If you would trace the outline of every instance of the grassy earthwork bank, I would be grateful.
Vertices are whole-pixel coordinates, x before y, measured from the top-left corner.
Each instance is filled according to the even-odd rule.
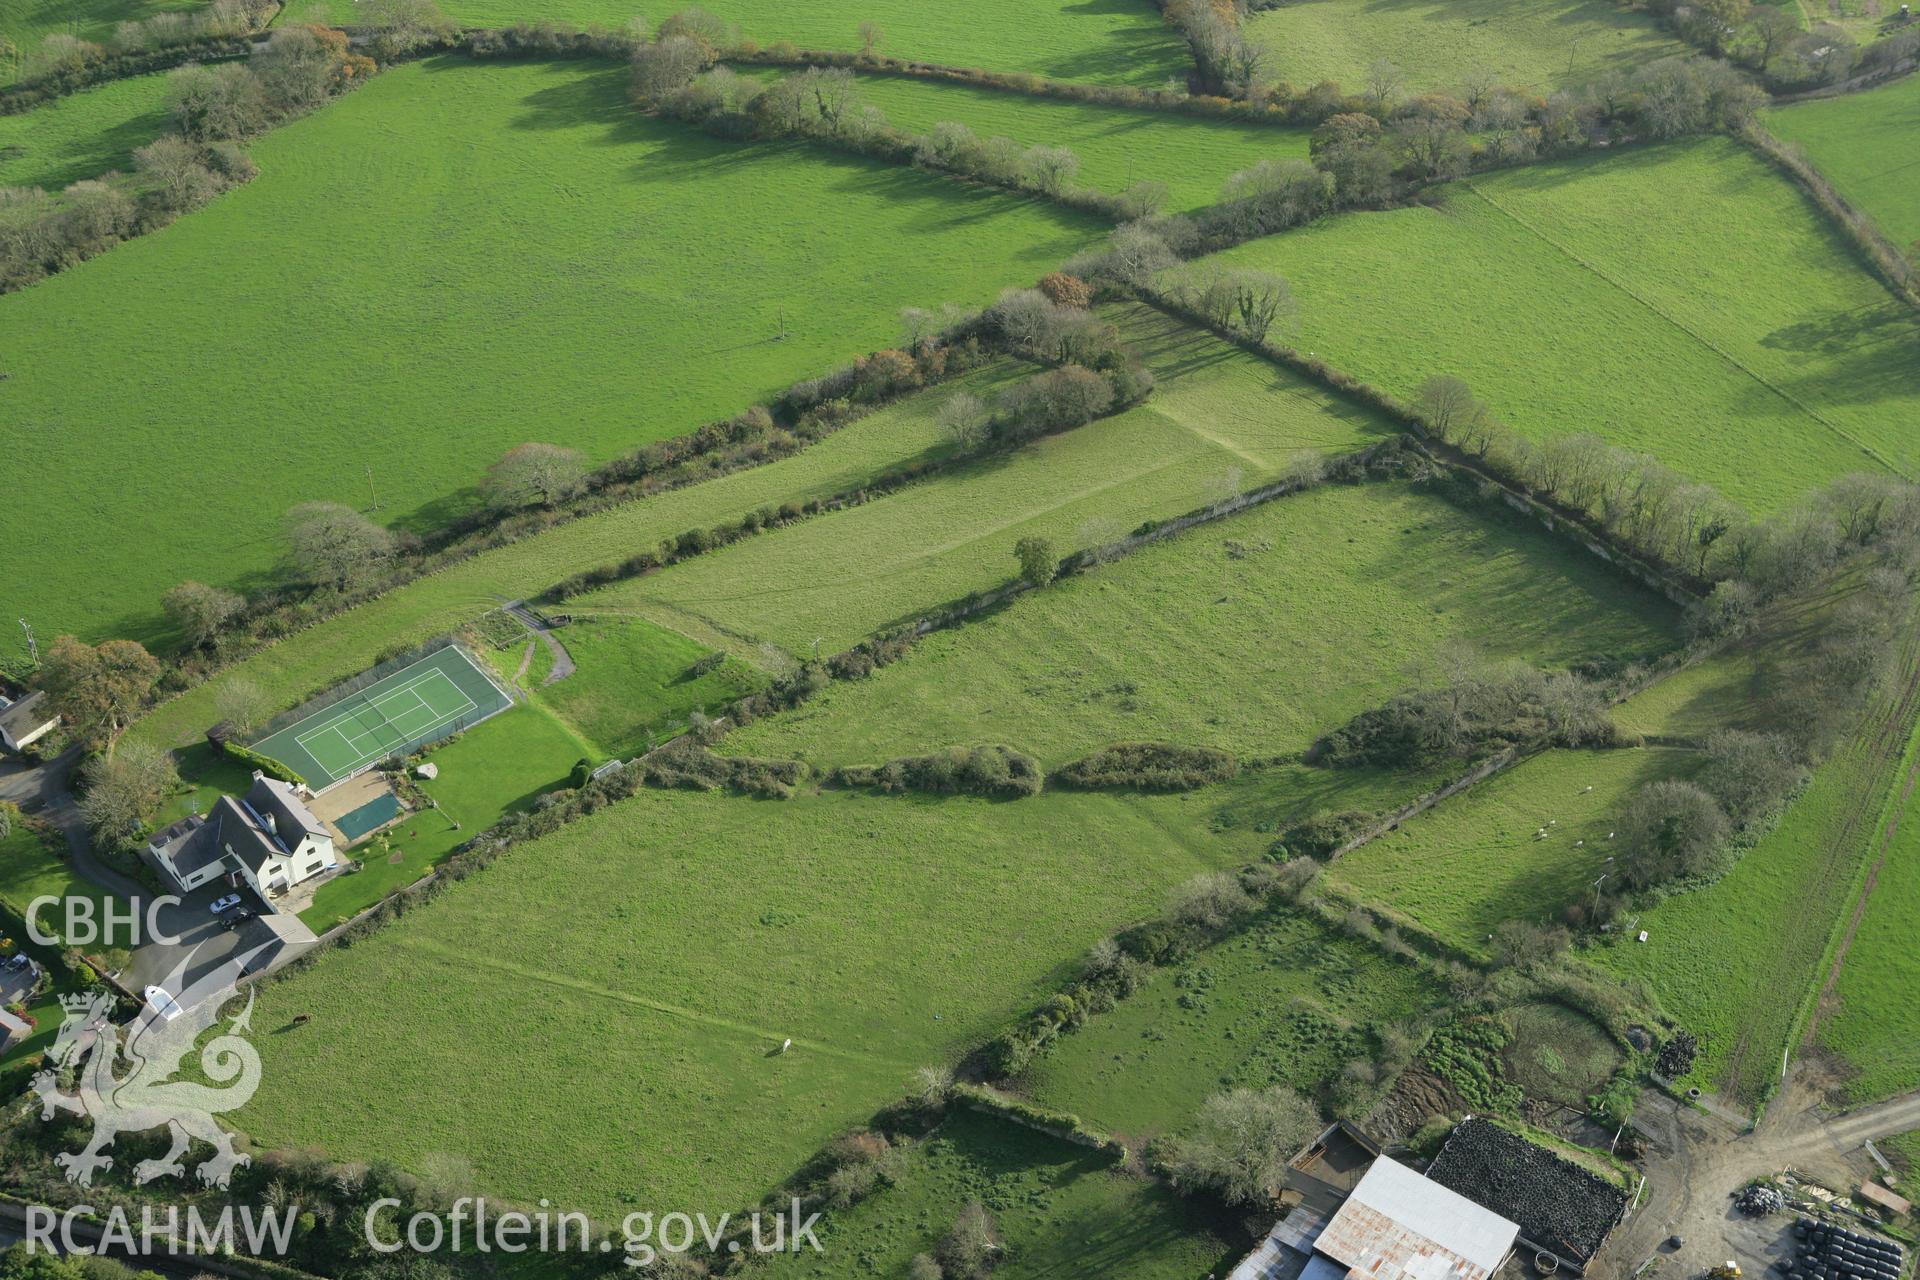
[[[758,1197],[833,1134],[903,1093],[915,1068],[956,1055],[1050,992],[1090,944],[1125,922],[1154,913],[1173,884],[1247,855],[1248,841],[1218,839],[1204,799],[1051,795],[1014,803],[822,793],[779,802],[680,792],[648,791],[512,852],[393,925],[262,993],[255,1025],[273,1029],[306,1012],[313,1022],[289,1034],[263,1036],[264,1086],[236,1123],[270,1146],[318,1145],[340,1159],[392,1158],[417,1170],[432,1155],[468,1160],[487,1192],[528,1200],[562,1186],[594,1215],[612,1217],[629,1201],[724,1210]],[[337,1083],[322,1095],[298,1083],[318,1077]]]
[[[113,81],[14,116],[0,116],[0,186],[39,187],[54,192],[72,183],[132,168],[132,152],[167,132],[166,77],[158,74]]]
[[[1186,211],[1216,202],[1225,178],[1264,159],[1307,157],[1307,131],[1125,109],[877,74],[861,76],[858,89],[862,100],[880,109],[894,126],[924,135],[941,121],[962,123],[983,139],[1004,135],[1025,146],[1066,146],[1080,161],[1077,183],[1115,194],[1137,180],[1157,180],[1169,187],[1168,211]]]
[[[1614,70],[1627,70],[1665,56],[1687,53],[1686,47],[1661,31],[1649,14],[1604,0],[1527,0],[1523,3],[1446,3],[1442,0],[1390,3],[1383,0],[1316,0],[1306,4],[1282,4],[1250,18],[1248,36],[1267,45],[1272,60],[1266,74],[1301,88],[1331,79],[1353,94],[1366,90],[1374,63],[1383,59],[1397,66],[1412,91],[1455,91],[1478,75],[1544,96],[1556,88],[1589,83]]]
[[[1799,146],[1849,203],[1871,216],[1888,238],[1903,250],[1920,238],[1920,160],[1913,155],[1911,141],[1920,127],[1920,75],[1908,75],[1892,83],[1868,91],[1801,103],[1768,112],[1763,121],[1776,135]]]
[[[1435,206],[1350,214],[1221,254],[1230,264],[1268,268],[1289,277],[1300,304],[1296,346],[1405,397],[1436,373],[1463,377],[1513,429],[1536,440],[1586,431],[1654,456],[1681,474],[1710,484],[1757,515],[1777,510],[1827,479],[1855,470],[1913,470],[1920,448],[1904,425],[1920,410],[1920,377],[1911,358],[1920,322],[1873,278],[1792,184],[1731,140],[1709,139],[1544,164],[1456,184]],[[1662,234],[1647,235],[1648,211],[1657,210]]]
[[[823,1251],[782,1260],[771,1273],[833,1280],[902,1275],[915,1254],[931,1251],[969,1201],[987,1206],[1003,1236],[1005,1251],[993,1274],[1006,1280],[1052,1280],[1091,1275],[1136,1280],[1183,1280],[1221,1274],[1249,1244],[1230,1215],[1211,1219],[1198,1201],[1180,1199],[1162,1185],[1114,1168],[1111,1157],[976,1114],[956,1112],[926,1141],[911,1149],[899,1182],[853,1208],[831,1214],[821,1234]]]
[[[1672,607],[1564,543],[1475,505],[1469,509],[1419,485],[1326,485],[1205,525],[1010,603],[984,619],[930,636],[905,658],[869,681],[838,685],[795,712],[733,734],[723,749],[749,755],[803,758],[818,766],[874,761],[971,742],[1005,742],[1028,751],[1052,769],[1112,741],[1155,739],[1226,749],[1243,757],[1302,752],[1314,738],[1417,681],[1449,643],[1467,643],[1493,656],[1559,669],[1591,656],[1649,657],[1676,642]]]
[[[742,35],[765,46],[783,40],[805,49],[858,50],[863,46],[861,23],[872,22],[881,32],[880,52],[893,56],[1008,72],[1028,72],[1052,78],[1159,88],[1171,78],[1183,84],[1189,66],[1185,46],[1149,0],[997,0],[965,5],[926,5],[907,0],[879,0],[854,8],[834,0],[712,0],[699,7],[739,27]],[[533,20],[620,28],[637,17],[655,24],[673,8],[643,8],[621,0],[451,0],[441,7],[455,21],[466,26],[506,26]],[[320,18],[337,23],[353,21],[352,0],[292,0],[282,22]]]
[[[13,598],[41,630],[156,637],[158,594],[181,578],[256,585],[274,576],[284,509],[305,499],[379,505],[380,520],[424,530],[469,507],[484,465],[529,438],[580,447],[595,461],[738,411],[790,382],[897,339],[900,305],[984,304],[1004,285],[1033,279],[1096,236],[1098,224],[1047,204],[808,147],[735,145],[639,115],[626,105],[622,69],[582,64],[478,64],[446,57],[393,69],[337,103],[253,144],[262,176],[195,215],[0,302],[0,337],[12,376],[0,387],[0,410],[17,434],[15,493],[0,534],[17,555]],[[123,352],[118,376],[96,377],[85,353]],[[263,418],[277,424],[274,450],[254,447]],[[186,479],[219,502],[179,502]],[[65,590],[80,565],[88,566],[90,592]]]

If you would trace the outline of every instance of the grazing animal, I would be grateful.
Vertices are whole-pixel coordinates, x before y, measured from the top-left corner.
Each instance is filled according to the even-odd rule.
[[[791,1038],[786,1038],[783,1041],[780,1051],[783,1054],[790,1050],[793,1042]]]

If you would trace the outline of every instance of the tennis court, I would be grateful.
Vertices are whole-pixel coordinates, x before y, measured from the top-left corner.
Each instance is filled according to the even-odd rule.
[[[510,697],[458,646],[447,646],[251,744],[253,749],[286,764],[302,775],[317,793],[391,756],[403,754],[468,727],[512,705]]]

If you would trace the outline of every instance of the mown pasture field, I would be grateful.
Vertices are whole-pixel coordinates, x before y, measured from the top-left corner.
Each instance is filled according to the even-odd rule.
[[[695,670],[695,665],[716,656],[715,651],[676,632],[636,619],[589,619],[570,625],[555,633],[577,665],[575,673],[553,684],[543,684],[544,674],[529,673],[529,687],[535,700],[568,723],[597,748],[596,759],[634,754],[686,728],[688,714],[696,710],[714,712],[765,682],[760,673],[731,656],[710,672]],[[540,666],[551,669],[551,656],[545,656]],[[544,643],[535,654],[547,655]]]
[[[1639,915],[1635,930],[1646,930],[1650,941],[1641,945],[1622,933],[1593,957],[1619,976],[1645,980],[1670,1016],[1700,1037],[1701,1051],[1686,1082],[1717,1090],[1741,1105],[1756,1105],[1779,1073],[1781,1051],[1800,1032],[1830,966],[1836,933],[1855,900],[1895,788],[1903,778],[1902,757],[1914,731],[1910,707],[1900,701],[1912,676],[1910,665],[1870,712],[1854,739],[1816,770],[1811,781],[1774,828],[1755,843],[1726,875],[1708,887],[1675,895]],[[1876,994],[1880,983],[1894,981],[1881,966],[1855,985],[1866,1011],[1885,1006]]]
[[[1906,425],[1920,409],[1920,377],[1911,358],[1920,325],[1860,264],[1789,182],[1731,140],[1713,139],[1543,164],[1455,185],[1442,206],[1348,215],[1236,248],[1221,257],[1287,275],[1300,302],[1296,345],[1404,397],[1437,373],[1462,377],[1518,432],[1536,439],[1587,431],[1656,458],[1760,514],[1779,509],[1827,479],[1856,470],[1913,469],[1920,447]],[[1658,210],[1661,234],[1647,235],[1648,210]]]
[[[907,0],[878,0],[855,9],[834,0],[711,0],[699,7],[739,27],[742,35],[765,46],[783,40],[808,49],[857,50],[862,47],[861,22],[875,22],[882,34],[879,53],[919,60],[1008,72],[1028,72],[1053,78],[1158,88],[1170,79],[1183,85],[1190,66],[1184,45],[1148,0],[998,0],[984,5],[927,6]],[[688,5],[640,7],[620,0],[450,0],[442,9],[465,26],[508,26],[529,20],[620,28],[638,17],[651,24]],[[353,21],[351,0],[292,0],[283,21],[322,19],[337,23]]]
[[[891,124],[922,135],[946,120],[964,124],[982,139],[1005,135],[1026,146],[1066,146],[1079,158],[1078,184],[1117,193],[1136,180],[1152,179],[1169,187],[1168,211],[1184,211],[1215,203],[1227,177],[1264,159],[1307,157],[1307,131],[1081,103],[878,74],[860,77],[861,99],[881,110]]]
[[[50,191],[115,170],[131,169],[133,150],[153,141],[168,129],[165,75],[150,75],[114,81],[17,115],[0,116],[0,186],[40,187]]]
[[[0,338],[12,376],[0,389],[0,410],[17,433],[15,488],[0,534],[18,557],[9,601],[42,630],[159,637],[158,594],[181,578],[256,584],[273,576],[284,510],[305,499],[370,504],[369,463],[383,521],[424,529],[470,506],[483,468],[509,446],[532,439],[577,446],[596,461],[738,411],[790,382],[897,339],[899,306],[988,302],[1005,284],[1029,281],[1093,238],[1097,224],[1044,203],[811,148],[736,145],[638,115],[625,104],[623,71],[577,64],[476,64],[450,57],[394,69],[323,111],[257,141],[261,177],[195,215],[0,302]],[[102,379],[90,362],[99,351],[121,352],[121,375]],[[218,503],[177,501],[186,478]],[[275,449],[256,448],[259,422],[275,423]],[[91,590],[65,589],[85,565]]]
[[[727,1210],[759,1196],[829,1138],[904,1093],[916,1068],[953,1057],[1053,990],[1094,940],[1159,908],[1171,885],[1244,856],[1239,845],[1212,835],[1204,801],[1053,795],[1015,803],[823,793],[782,801],[647,790],[553,835],[513,850],[391,926],[262,993],[255,1026],[277,1029],[297,1012],[314,1015],[301,1034],[261,1036],[265,1083],[236,1124],[274,1147],[318,1145],[340,1160],[386,1157],[418,1170],[431,1155],[470,1161],[478,1188],[523,1200],[560,1192],[597,1217],[616,1218],[625,1202]]]
[[[1876,841],[1874,856],[1881,860],[1856,933],[1848,944],[1834,990],[1835,1006],[1824,1010],[1819,1027],[1819,1043],[1843,1057],[1854,1071],[1845,1082],[1849,1097],[1863,1102],[1920,1087],[1920,1013],[1912,996],[1920,989],[1920,949],[1915,948],[1913,923],[1920,908],[1920,816],[1911,805],[1915,774],[1911,758],[1906,771],[1896,782],[1881,823],[1894,825],[1890,837]],[[1908,750],[1920,750],[1920,734]]]
[[[1778,136],[1801,147],[1808,158],[1851,205],[1868,214],[1903,252],[1920,239],[1920,162],[1912,153],[1911,139],[1920,128],[1920,76],[1908,75],[1890,84],[1864,92],[1795,104],[1765,113],[1764,124]]]
[[[584,567],[614,563],[691,527],[707,528],[789,500],[803,502],[854,489],[902,463],[938,456],[950,448],[934,419],[940,399],[924,393],[875,412],[794,456],[701,483],[629,502],[486,552],[292,635],[153,710],[134,730],[137,738],[182,751],[183,767],[193,774],[218,772],[218,761],[204,750],[202,731],[220,718],[216,708],[219,691],[234,680],[252,681],[276,708],[292,707],[371,666],[394,647],[415,645],[456,630],[506,599],[527,598]],[[987,394],[1026,368],[996,363],[941,388]]]
[[[1260,359],[1143,308],[1116,313],[1160,382],[1150,401],[1125,413],[962,466],[879,500],[732,545],[659,574],[608,587],[574,601],[575,612],[637,613],[711,643],[734,643],[748,658],[767,641],[798,655],[836,652],[876,630],[1015,576],[1014,545],[1025,536],[1049,538],[1059,554],[1117,539],[1147,519],[1169,519],[1274,477],[1301,453],[1344,452],[1372,442],[1389,431],[1384,420]]]
[[[1397,3],[1387,0],[1314,0],[1274,7],[1248,19],[1248,35],[1268,46],[1271,62],[1267,73],[1300,89],[1330,79],[1352,94],[1367,91],[1373,65],[1382,58],[1398,67],[1409,91],[1458,91],[1475,76],[1489,76],[1499,83],[1545,95],[1553,89],[1589,83],[1614,70],[1629,69],[1662,57],[1687,53],[1685,46],[1660,31],[1650,15],[1601,0],[1513,0],[1459,4],[1437,0]]]
[[[1209,1095],[1230,1088],[1262,1088],[1281,1082],[1311,1097],[1336,1080],[1348,1062],[1377,1056],[1376,1028],[1426,1011],[1442,994],[1418,969],[1330,928],[1313,917],[1278,909],[1177,967],[1161,969],[1133,996],[1056,1041],[1021,1078],[1020,1092],[1108,1132],[1119,1132],[1136,1142],[1180,1130]]]
[[[1609,833],[1626,798],[1647,782],[1686,774],[1695,754],[1681,749],[1656,747],[1606,750],[1553,750],[1533,757],[1464,792],[1336,860],[1328,872],[1328,884],[1350,900],[1378,908],[1483,959],[1490,951],[1489,935],[1503,921],[1552,922],[1568,904],[1593,891],[1593,881],[1608,871]],[[1540,827],[1548,827],[1548,837],[1535,837]]]
[[[1225,749],[1244,757],[1301,752],[1319,735],[1420,680],[1448,644],[1467,643],[1493,656],[1559,669],[1591,656],[1651,656],[1676,641],[1672,607],[1573,548],[1484,509],[1465,509],[1442,495],[1400,483],[1322,486],[1197,528],[1015,601],[986,618],[928,636],[905,658],[870,680],[836,686],[791,714],[750,726],[726,741],[729,753],[800,757],[820,766],[874,761],[972,742],[1005,742],[1032,753],[1051,769],[1109,742],[1154,739]]]
[[[900,1181],[850,1209],[831,1213],[820,1231],[822,1253],[805,1252],[775,1261],[772,1274],[836,1280],[903,1275],[914,1254],[933,1250],[962,1208],[975,1200],[987,1207],[1004,1237],[1005,1252],[993,1272],[1004,1280],[1053,1280],[1092,1275],[1130,1280],[1194,1280],[1223,1273],[1248,1244],[1231,1215],[1212,1220],[1197,1200],[1180,1198],[1161,1184],[1116,1170],[1107,1156],[976,1114],[956,1111],[925,1142],[910,1149]]]

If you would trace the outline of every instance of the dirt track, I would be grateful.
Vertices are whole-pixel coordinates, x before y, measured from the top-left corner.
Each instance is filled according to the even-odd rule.
[[[1747,1134],[1719,1117],[1701,1113],[1662,1094],[1647,1093],[1632,1125],[1649,1139],[1646,1198],[1608,1247],[1604,1275],[1628,1277],[1656,1252],[1671,1259],[1662,1269],[1671,1276],[1694,1276],[1730,1257],[1753,1260],[1753,1223],[1734,1210],[1730,1196],[1752,1178],[1790,1168],[1822,1184],[1843,1188],[1869,1174],[1872,1165],[1861,1148],[1864,1142],[1920,1128],[1920,1090],[1835,1117],[1818,1106],[1829,1084],[1811,1065],[1800,1064],[1758,1128]],[[1670,1256],[1661,1243],[1676,1233],[1686,1241],[1682,1249]]]

